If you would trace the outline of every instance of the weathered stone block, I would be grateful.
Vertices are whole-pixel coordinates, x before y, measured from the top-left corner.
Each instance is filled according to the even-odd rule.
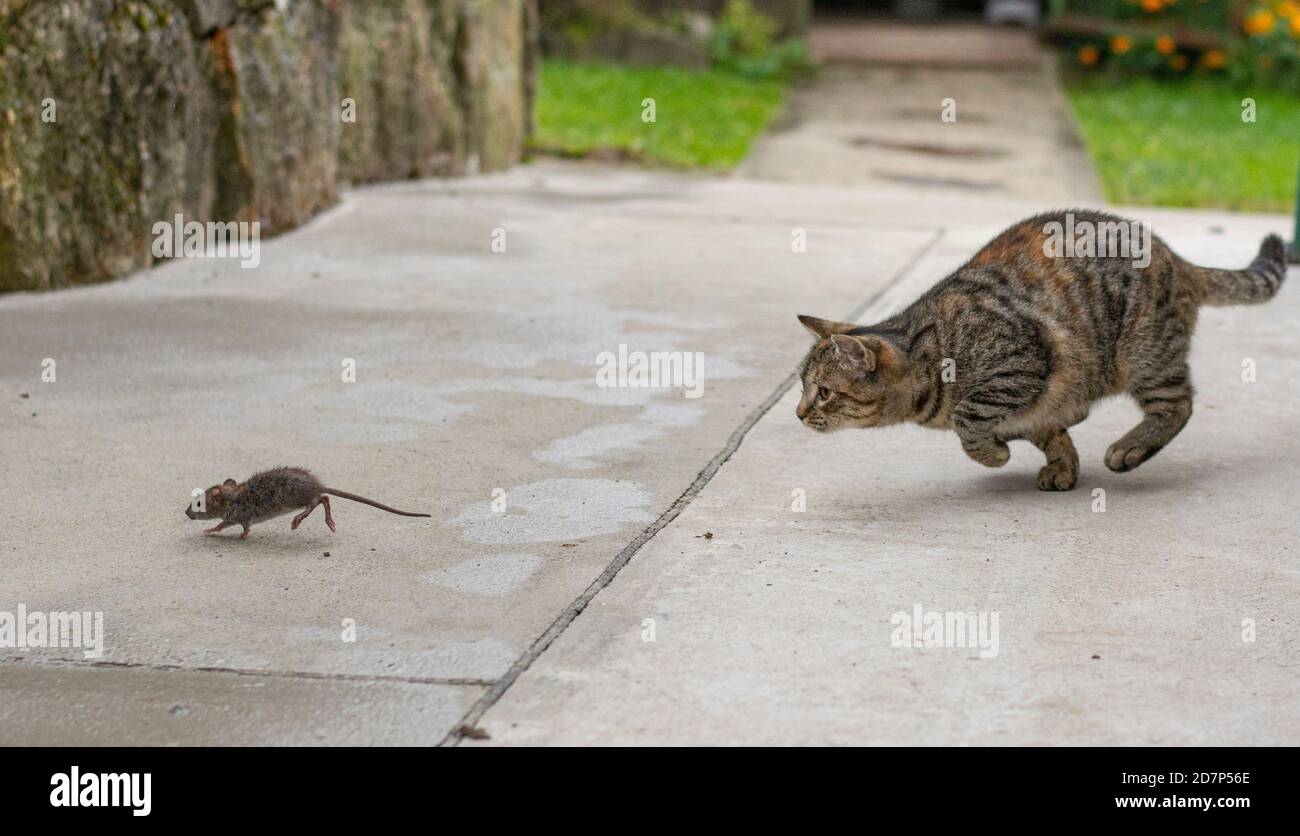
[[[209,42],[208,54],[217,88],[222,91],[223,119],[234,130],[218,132],[217,200],[212,210],[218,219],[260,220],[264,234],[276,234],[300,224],[335,201],[340,127],[338,81],[336,66],[339,14],[322,2],[293,2],[281,13],[271,6],[251,15],[241,15],[236,25],[219,31]]]
[[[533,0],[378,0],[361,4],[336,0],[70,0],[55,2],[0,1],[0,291],[49,288],[108,279],[152,264],[152,225],[178,214],[197,221],[262,221],[264,235],[291,229],[336,200],[339,182],[387,180],[502,168],[521,158],[536,71],[536,9]],[[344,99],[354,100],[356,121],[343,120]]]
[[[32,3],[10,10],[0,22],[0,290],[31,289],[102,280],[149,264],[150,222],[203,200],[206,183],[190,181],[205,165],[201,148],[191,145],[189,124],[211,120],[214,99],[183,18],[138,3],[133,12],[109,0],[72,3]]]
[[[459,8],[449,3],[427,3],[422,0],[348,4],[343,10],[340,38],[340,96],[355,103],[355,122],[343,123],[340,154],[341,176],[348,181],[361,182],[462,173],[466,157],[465,121],[458,100],[458,79],[453,65]]]

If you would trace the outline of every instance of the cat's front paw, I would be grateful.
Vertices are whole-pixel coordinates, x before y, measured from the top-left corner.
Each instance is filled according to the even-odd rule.
[[[976,444],[967,444],[963,441],[963,448],[969,457],[978,463],[988,467],[995,468],[1001,467],[1007,463],[1010,457],[1009,447],[1005,442],[995,439],[990,440],[984,440]]]
[[[1046,491],[1067,491],[1073,489],[1076,485],[1078,473],[1077,465],[1071,462],[1062,460],[1049,463],[1040,469],[1037,478],[1037,488]]]

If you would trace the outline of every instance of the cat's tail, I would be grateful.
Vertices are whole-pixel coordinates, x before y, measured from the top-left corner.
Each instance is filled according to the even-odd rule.
[[[1273,234],[1264,238],[1257,255],[1247,268],[1240,270],[1230,270],[1194,267],[1195,275],[1203,290],[1202,304],[1214,306],[1262,303],[1274,298],[1286,277],[1286,256],[1284,243],[1278,235]]]

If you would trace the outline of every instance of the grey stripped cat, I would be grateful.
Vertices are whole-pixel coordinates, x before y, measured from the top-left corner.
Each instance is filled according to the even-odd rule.
[[[1133,469],[1157,453],[1181,431],[1192,413],[1193,390],[1186,358],[1200,305],[1258,304],[1274,297],[1286,276],[1284,244],[1276,234],[1265,238],[1255,259],[1243,270],[1210,269],[1187,263],[1152,234],[1148,243],[1150,263],[1138,268],[1131,257],[1049,254],[1048,225],[1067,223],[1065,211],[1036,216],[1010,227],[901,313],[869,327],[802,316],[798,318],[818,339],[800,366],[803,394],[795,414],[807,426],[819,432],[911,422],[956,432],[967,455],[980,464],[999,468],[1009,460],[1008,440],[1028,439],[1047,456],[1036,482],[1042,490],[1069,490],[1076,485],[1080,463],[1067,429],[1085,419],[1093,401],[1124,392],[1136,399],[1144,418],[1106,450],[1105,465],[1117,473]],[[1074,210],[1071,224],[1130,224],[1109,214]]]

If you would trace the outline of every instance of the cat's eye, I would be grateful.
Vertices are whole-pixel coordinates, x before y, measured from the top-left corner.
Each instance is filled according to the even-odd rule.
[[[822,387],[818,387],[817,392],[817,400],[824,403],[829,401],[836,394],[831,390]]]

